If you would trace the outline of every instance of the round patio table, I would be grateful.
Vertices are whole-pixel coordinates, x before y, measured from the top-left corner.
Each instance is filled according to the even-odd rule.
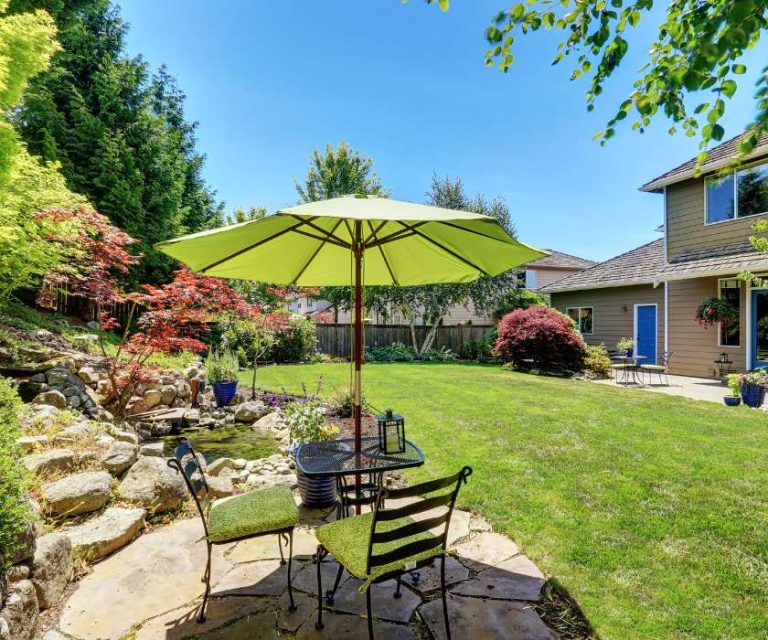
[[[612,356],[612,360],[625,363],[626,368],[623,372],[623,378],[622,383],[628,384],[628,383],[633,382],[638,385],[645,386],[639,375],[640,371],[640,360],[647,359],[647,356],[634,355],[630,356],[622,355]]]

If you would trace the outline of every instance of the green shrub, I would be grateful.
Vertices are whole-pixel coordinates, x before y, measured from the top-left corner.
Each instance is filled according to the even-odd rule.
[[[500,302],[497,310],[494,315],[499,319],[503,317],[512,311],[519,309],[526,309],[534,305],[549,306],[549,297],[527,289],[522,288],[513,290],[503,297]]]
[[[311,318],[295,316],[290,319],[288,327],[277,331],[269,359],[279,363],[286,363],[313,362],[318,358],[317,349],[317,340],[315,323]]]
[[[424,350],[419,356],[419,360],[431,362],[448,362],[455,361],[458,356],[446,346],[440,349],[432,349],[432,348]]]
[[[21,435],[19,422],[22,402],[9,380],[0,376],[0,571],[17,549],[19,537],[27,526],[30,518],[29,504],[26,499],[29,485],[29,476],[24,466],[18,462],[23,455],[16,441]]]
[[[287,404],[283,410],[290,435],[291,443],[302,443],[320,441],[335,437],[339,432],[338,427],[327,423],[322,403],[314,398],[309,400],[297,401]]]
[[[365,351],[365,357],[366,362],[409,362],[416,359],[416,353],[412,347],[398,342],[389,345],[371,347]]]
[[[336,387],[325,400],[331,414],[341,418],[350,418],[353,414],[353,394],[351,389]],[[364,394],[361,399],[363,410],[366,410],[366,402]]]
[[[604,344],[598,345],[588,345],[585,350],[584,361],[585,375],[589,378],[599,379],[610,377],[611,371],[611,360]]]

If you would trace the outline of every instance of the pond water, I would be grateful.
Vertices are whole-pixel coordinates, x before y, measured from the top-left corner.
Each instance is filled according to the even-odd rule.
[[[277,452],[277,443],[274,438],[261,435],[249,425],[230,425],[211,429],[189,430],[179,434],[171,435],[160,438],[164,443],[164,451],[166,456],[173,456],[174,450],[182,438],[189,438],[195,450],[203,455],[208,463],[221,457],[240,458],[251,460],[269,456]]]

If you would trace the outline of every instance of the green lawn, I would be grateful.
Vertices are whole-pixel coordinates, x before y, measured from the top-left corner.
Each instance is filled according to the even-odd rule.
[[[392,407],[406,415],[407,436],[424,449],[428,463],[408,476],[413,482],[455,471],[465,463],[476,470],[460,499],[463,506],[483,513],[498,530],[511,536],[540,567],[570,591],[601,638],[767,638],[768,634],[768,417],[764,413],[649,393],[513,373],[494,367],[459,364],[378,364],[364,367],[365,394],[376,408]],[[302,379],[310,387],[319,374],[325,379],[325,390],[346,384],[349,370],[346,364],[268,367],[258,371],[261,387],[298,391]]]

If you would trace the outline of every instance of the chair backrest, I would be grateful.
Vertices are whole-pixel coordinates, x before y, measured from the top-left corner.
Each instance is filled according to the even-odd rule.
[[[671,351],[664,351],[662,354],[660,364],[664,366],[664,367],[668,367],[672,353]]]
[[[208,534],[207,520],[206,515],[210,500],[210,493],[198,455],[194,450],[192,442],[185,438],[175,449],[173,458],[168,459],[167,465],[181,473],[190,492],[195,502],[204,526],[206,537]]]
[[[450,521],[460,487],[472,473],[471,467],[465,465],[457,474],[401,489],[381,488],[377,498],[371,529],[368,552],[367,571],[369,575],[378,568],[408,557],[438,548],[446,551]],[[392,528],[393,521],[423,513],[435,509],[442,511],[439,515],[430,517]],[[394,508],[385,508],[386,501],[417,497],[417,501]],[[442,531],[439,535],[427,537],[406,543],[407,538],[438,528]],[[377,551],[377,545],[399,542],[403,544],[388,545],[385,552]]]

